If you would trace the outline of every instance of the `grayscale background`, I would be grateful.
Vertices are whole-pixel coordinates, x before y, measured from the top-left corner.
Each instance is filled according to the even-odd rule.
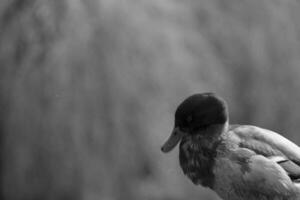
[[[178,104],[191,93],[213,91],[226,99],[229,105],[231,123],[252,124],[273,130],[300,144],[300,1],[296,0],[101,0],[1,0],[0,5],[0,183],[0,199],[7,200],[212,200],[219,199],[212,192],[199,186],[195,186],[183,174],[178,163],[178,148],[165,156],[160,151],[160,147],[173,128],[173,114]]]

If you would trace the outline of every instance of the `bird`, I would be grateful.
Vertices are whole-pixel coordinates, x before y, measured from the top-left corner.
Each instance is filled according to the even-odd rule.
[[[212,189],[222,200],[293,200],[300,199],[300,147],[280,134],[273,131],[252,125],[229,124],[228,106],[225,100],[214,93],[207,92],[194,94],[185,99],[177,108],[175,112],[175,120],[173,130],[171,134],[161,148],[164,153],[170,152],[179,142],[179,163],[184,174],[196,185],[200,185]]]

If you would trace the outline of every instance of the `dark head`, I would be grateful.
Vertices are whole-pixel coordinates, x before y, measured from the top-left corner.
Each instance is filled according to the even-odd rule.
[[[174,129],[170,137],[164,145],[163,144],[162,151],[164,152],[168,152],[172,150],[185,134],[186,135],[206,134],[210,131],[204,131],[216,125],[223,127],[227,124],[228,120],[228,114],[226,102],[221,98],[217,96],[213,93],[202,93],[200,94],[195,94],[189,97],[182,102],[178,107],[175,113],[175,120]]]

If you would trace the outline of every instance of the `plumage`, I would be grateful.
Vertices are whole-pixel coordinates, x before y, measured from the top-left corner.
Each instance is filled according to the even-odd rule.
[[[179,105],[175,113],[175,118],[174,129],[171,135],[162,148],[162,152],[170,152],[180,141],[179,150],[179,155],[180,165],[184,173],[194,184],[203,186],[212,189],[224,200],[252,200],[256,199],[267,200],[293,200],[300,199],[300,148],[295,144],[279,134],[269,130],[249,125],[228,125],[228,112],[226,102],[221,98],[212,93],[203,93],[190,96]]]

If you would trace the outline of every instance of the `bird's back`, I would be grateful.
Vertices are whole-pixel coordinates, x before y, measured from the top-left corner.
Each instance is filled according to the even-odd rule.
[[[234,125],[229,127],[228,131],[222,135],[222,141],[218,148],[218,152],[214,163],[213,172],[215,179],[212,189],[218,193],[224,200],[252,200],[256,199],[269,200],[292,200],[300,199],[300,184],[291,175],[300,177],[300,167],[298,164],[298,158],[300,161],[300,148],[296,145],[277,133],[264,129],[253,126],[248,126]]]

